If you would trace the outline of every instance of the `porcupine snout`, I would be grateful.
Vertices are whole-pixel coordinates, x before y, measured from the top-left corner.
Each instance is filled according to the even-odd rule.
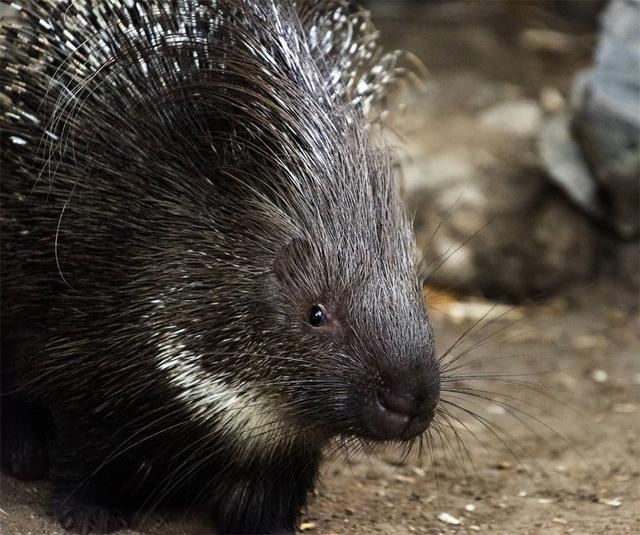
[[[367,292],[358,308],[360,312],[352,320],[353,333],[346,345],[346,353],[352,356],[352,361],[359,363],[359,377],[352,377],[351,414],[358,414],[357,434],[365,438],[378,441],[391,440],[409,440],[425,431],[433,419],[440,396],[440,362],[436,355],[432,327],[419,290],[398,292],[391,286],[378,286],[376,292],[380,299],[374,299],[373,293]],[[374,306],[368,307],[364,304],[369,303]]]
[[[368,396],[368,425],[373,439],[386,440],[404,440],[409,439],[425,431],[433,419],[440,396],[439,363],[432,353],[415,359],[421,363],[408,366],[393,366],[380,370],[380,378],[372,387],[373,395]]]

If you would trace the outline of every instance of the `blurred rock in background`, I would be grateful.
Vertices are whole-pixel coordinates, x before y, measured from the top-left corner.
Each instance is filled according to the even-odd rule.
[[[616,0],[610,4],[605,13],[593,66],[579,74],[574,83],[570,111],[553,119],[541,135],[541,151],[550,174],[581,207],[596,216],[605,226],[609,227],[622,238],[630,239],[638,236],[640,225],[638,205],[640,197],[640,0]],[[564,153],[553,149],[564,145],[559,138],[573,144]]]
[[[489,297],[520,301],[554,291],[604,272],[625,277],[637,291],[640,248],[637,243],[638,199],[638,124],[640,120],[637,59],[640,21],[633,21],[630,12],[638,8],[638,0],[615,0],[610,6],[605,2],[452,2],[368,1],[386,48],[401,48],[415,53],[430,71],[424,92],[404,93],[410,112],[391,123],[391,138],[398,140],[404,165],[403,181],[408,203],[414,214],[417,237],[434,285]],[[626,26],[611,20],[626,10]],[[602,32],[598,35],[603,9],[606,14]]]

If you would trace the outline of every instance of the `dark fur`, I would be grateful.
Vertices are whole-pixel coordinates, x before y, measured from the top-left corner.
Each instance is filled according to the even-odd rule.
[[[358,88],[363,66],[374,60],[371,29],[338,3],[298,2],[295,10],[286,0],[144,1],[129,9],[122,0],[23,3],[22,29],[3,29],[0,38],[2,61],[2,424],[4,468],[19,477],[34,478],[48,470],[55,485],[51,508],[66,529],[109,532],[122,526],[126,506],[146,509],[171,496],[210,503],[214,525],[224,534],[293,531],[316,477],[323,447],[335,436],[364,439],[410,438],[427,425],[422,421],[394,438],[372,431],[370,410],[379,390],[408,389],[431,412],[439,390],[439,369],[414,263],[413,239],[392,174],[389,156],[362,117],[376,95],[376,72]],[[243,395],[231,409],[207,398],[210,390],[196,388],[210,378]],[[318,329],[307,323],[309,307],[322,302],[329,320]],[[257,413],[263,426],[241,428]],[[193,390],[185,385],[184,377],[197,380]],[[124,32],[118,21],[136,28]]]

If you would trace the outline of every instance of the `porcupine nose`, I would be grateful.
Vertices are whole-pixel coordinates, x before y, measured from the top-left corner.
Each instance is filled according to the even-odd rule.
[[[414,413],[417,405],[415,396],[410,393],[397,393],[382,389],[377,394],[379,403],[386,409],[395,413],[405,415],[410,415]]]
[[[436,406],[439,400],[439,389],[429,388],[423,385],[414,389],[382,388],[377,391],[372,413],[372,429],[377,438],[385,440],[394,439],[402,440],[418,434],[424,431],[432,421]]]

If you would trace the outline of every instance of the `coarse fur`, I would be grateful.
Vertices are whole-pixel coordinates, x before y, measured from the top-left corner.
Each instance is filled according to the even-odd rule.
[[[2,462],[5,470],[23,478],[40,477],[48,470],[53,483],[52,511],[67,530],[109,532],[126,525],[126,508],[149,509],[171,496],[209,503],[213,523],[220,533],[292,533],[315,480],[323,449],[335,436],[367,440],[408,440],[426,429],[439,396],[439,367],[415,265],[413,237],[395,183],[389,153],[366,120],[393,72],[393,56],[378,58],[375,35],[365,15],[339,2],[268,0],[21,1],[19,27],[3,27],[0,34],[2,129]],[[309,310],[321,311],[322,323],[310,324]]]

